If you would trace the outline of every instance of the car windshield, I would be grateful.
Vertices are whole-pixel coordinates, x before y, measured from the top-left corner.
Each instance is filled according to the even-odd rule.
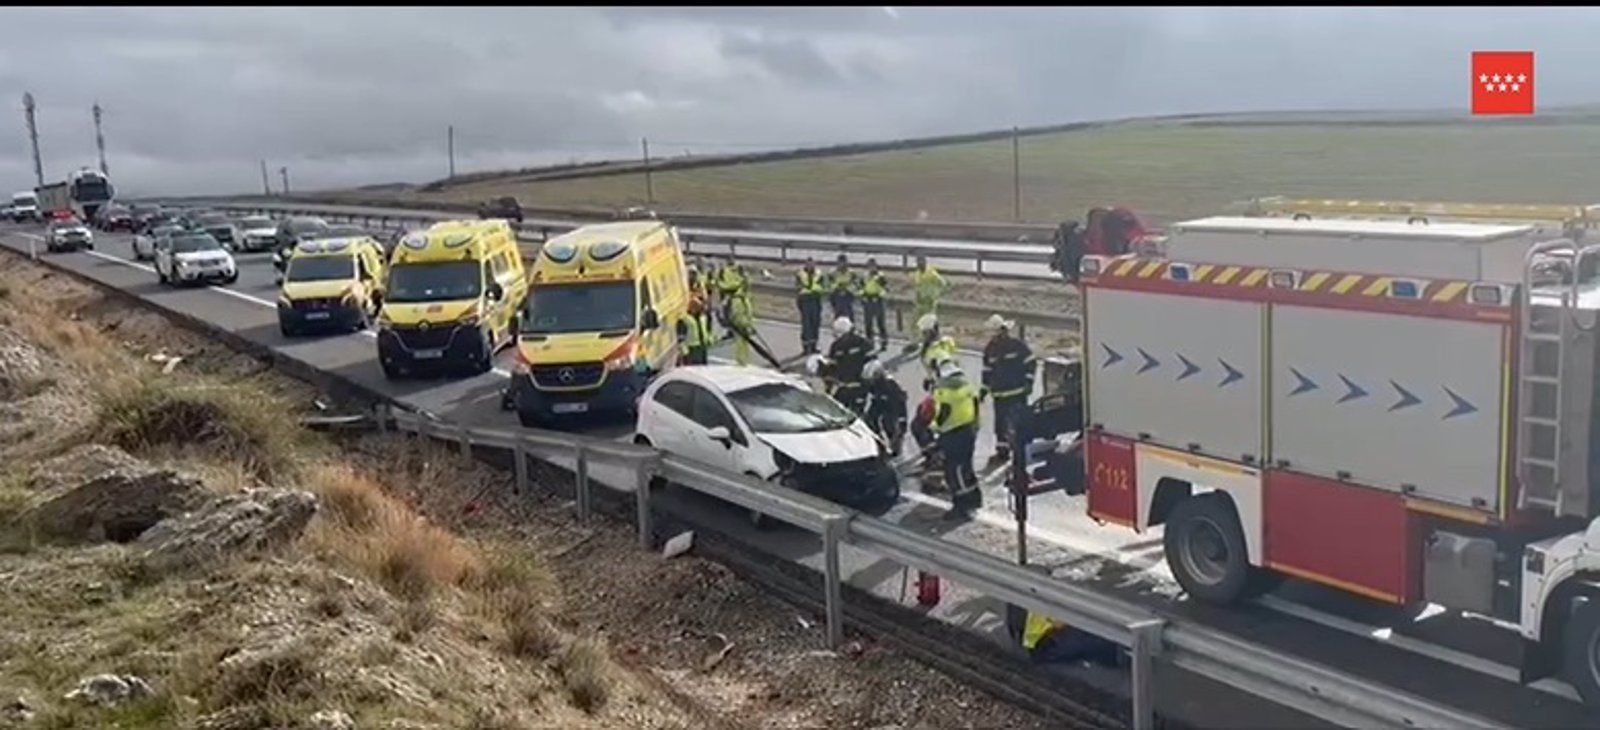
[[[229,221],[225,217],[217,216],[206,216],[198,218],[200,224],[207,227],[219,227],[229,225]]]
[[[240,220],[239,224],[241,228],[248,229],[262,229],[274,227],[274,222],[271,218],[265,217],[248,217]]]
[[[151,231],[151,237],[162,237],[160,236],[181,232],[183,228],[175,226],[162,226],[156,228]]]
[[[214,238],[208,235],[186,235],[172,238],[172,252],[177,253],[189,253],[214,250],[220,250],[221,246]]]
[[[419,302],[470,299],[477,297],[481,291],[481,267],[474,260],[436,263],[404,264],[391,268],[387,302]]]
[[[319,219],[294,219],[285,224],[288,232],[297,234],[323,230],[329,227],[327,224]]]
[[[354,275],[354,262],[350,256],[303,256],[291,259],[286,275],[286,280],[298,282],[308,281],[353,279]]]
[[[635,325],[635,284],[631,281],[572,284],[553,284],[534,287],[527,297],[520,320],[522,334],[541,334],[632,330]]]
[[[783,383],[768,383],[728,393],[728,398],[754,431],[758,433],[802,433],[831,431],[848,427],[856,418],[852,413],[827,396]]]

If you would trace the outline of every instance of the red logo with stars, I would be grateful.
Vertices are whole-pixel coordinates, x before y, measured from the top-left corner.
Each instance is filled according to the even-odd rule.
[[[1472,114],[1532,114],[1534,107],[1534,54],[1530,51],[1480,51],[1471,53]]]

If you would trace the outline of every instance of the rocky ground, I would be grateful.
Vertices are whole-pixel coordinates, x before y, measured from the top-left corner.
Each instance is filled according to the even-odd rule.
[[[860,637],[842,654],[823,651],[819,623],[692,554],[669,559],[639,551],[625,524],[578,524],[556,499],[515,499],[506,475],[446,450],[394,436],[319,434],[301,427],[299,417],[330,404],[327,396],[98,290],[8,255],[0,272],[0,505],[0,722],[0,727],[35,728],[889,728],[1031,728],[1047,724]]]

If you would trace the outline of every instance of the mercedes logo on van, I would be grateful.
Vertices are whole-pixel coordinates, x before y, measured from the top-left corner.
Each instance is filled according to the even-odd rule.
[[[561,382],[570,384],[575,378],[575,374],[572,368],[568,367],[564,367],[558,372],[558,377]]]
[[[425,320],[418,322],[418,329],[422,331],[427,331],[430,327],[429,323]]]

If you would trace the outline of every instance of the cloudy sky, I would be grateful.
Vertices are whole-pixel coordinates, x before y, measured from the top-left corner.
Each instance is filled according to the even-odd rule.
[[[33,185],[21,103],[24,90],[35,94],[47,180],[95,160],[90,105],[104,105],[109,167],[124,195],[260,191],[259,158],[289,168],[294,189],[436,179],[446,173],[445,129],[455,124],[458,172],[637,154],[640,137],[648,136],[658,154],[706,153],[915,136],[1147,114],[1298,109],[1466,109],[1469,52],[1501,48],[1536,51],[1539,106],[1600,103],[1600,10],[1573,8],[1462,9],[949,8],[759,9],[717,8],[555,9],[227,9],[223,8],[0,9],[0,95],[14,115],[0,148],[0,177],[15,190]]]

